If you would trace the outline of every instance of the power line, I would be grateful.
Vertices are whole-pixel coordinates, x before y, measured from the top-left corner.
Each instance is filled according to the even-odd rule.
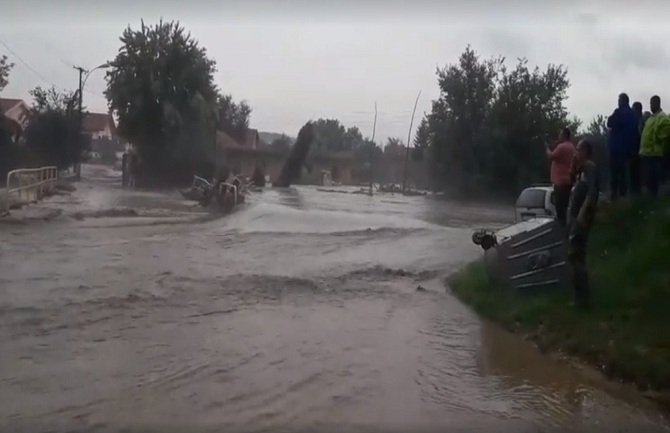
[[[36,76],[46,83],[58,88],[68,91],[64,87],[56,85],[56,84],[46,78],[31,66],[25,61],[0,38],[0,43],[12,54],[29,70]]]

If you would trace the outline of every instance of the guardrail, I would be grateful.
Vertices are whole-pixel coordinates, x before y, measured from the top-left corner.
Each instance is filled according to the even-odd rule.
[[[31,201],[41,199],[45,194],[50,192],[54,189],[56,181],[58,178],[58,169],[54,166],[46,166],[46,167],[27,169],[16,169],[11,171],[7,174],[6,185],[6,212],[9,212],[12,194],[18,194],[19,201]]]

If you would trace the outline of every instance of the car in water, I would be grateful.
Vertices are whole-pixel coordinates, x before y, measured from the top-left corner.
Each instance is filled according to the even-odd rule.
[[[548,185],[538,185],[525,188],[518,197],[515,206],[515,218],[516,222],[525,221],[534,218],[553,218],[556,214],[553,197],[553,187]]]

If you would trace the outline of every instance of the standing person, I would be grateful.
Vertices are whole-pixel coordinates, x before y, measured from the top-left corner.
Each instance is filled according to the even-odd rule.
[[[621,93],[618,99],[618,106],[610,116],[607,121],[607,126],[610,130],[608,142],[610,161],[610,165],[611,197],[613,201],[620,197],[624,197],[627,194],[628,186],[627,174],[630,156],[635,148],[638,128],[638,124],[634,114],[629,104],[629,98],[627,94]]]
[[[637,101],[632,104],[632,109],[637,121],[637,133],[635,146],[630,157],[629,168],[630,184],[631,194],[635,195],[639,195],[641,191],[640,157],[639,154],[640,151],[641,135],[644,125],[643,107],[641,102]]]
[[[572,184],[571,173],[571,166],[574,155],[574,146],[571,140],[571,132],[569,128],[563,128],[559,135],[559,142],[554,147],[548,145],[546,151],[547,156],[551,164],[550,169],[550,177],[553,188],[554,203],[556,210],[556,218],[564,228],[566,225],[566,218]]]
[[[138,169],[138,158],[136,152],[131,152],[128,157],[129,174],[128,175],[128,186],[134,189],[136,182],[136,177]]]
[[[654,197],[658,197],[659,187],[662,177],[662,168],[664,154],[670,147],[670,119],[663,111],[661,107],[661,100],[659,96],[655,95],[650,98],[650,108],[652,113],[645,123],[641,141],[640,154],[645,181],[645,186],[649,194]]]
[[[122,186],[125,187],[128,185],[128,152],[124,152],[122,156]]]
[[[591,297],[588,273],[586,265],[587,245],[589,233],[595,216],[600,190],[600,178],[598,169],[592,158],[593,154],[592,144],[586,140],[581,140],[578,145],[575,160],[575,172],[576,176],[575,185],[571,193],[568,220],[569,239],[568,252],[568,257],[571,267],[573,279],[575,305],[579,307],[591,307]]]

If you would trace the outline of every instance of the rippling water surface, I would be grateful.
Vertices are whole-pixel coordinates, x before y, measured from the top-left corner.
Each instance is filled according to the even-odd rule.
[[[502,225],[512,216],[510,211],[417,198],[326,193],[307,187],[256,193],[242,210],[223,218],[200,211],[173,193],[122,192],[106,171],[89,169],[89,178],[72,197],[57,199],[67,203],[66,211],[128,207],[138,210],[138,217],[60,219],[52,222],[0,227],[0,430],[37,431],[66,428],[90,431],[113,431],[122,428],[192,431],[257,431],[337,426],[338,430],[544,431],[551,429],[638,431],[642,428],[665,431],[663,418],[627,389],[610,385],[565,364],[543,357],[527,344],[484,323],[446,291],[440,279],[480,253],[470,242],[471,227]]]

